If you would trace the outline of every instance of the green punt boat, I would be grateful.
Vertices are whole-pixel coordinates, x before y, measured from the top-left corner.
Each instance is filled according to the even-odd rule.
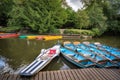
[[[20,35],[19,38],[23,39],[27,38],[27,35]]]

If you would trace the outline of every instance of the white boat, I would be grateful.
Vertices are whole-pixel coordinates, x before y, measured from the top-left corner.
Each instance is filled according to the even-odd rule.
[[[20,75],[23,76],[31,76],[35,74],[41,70],[48,64],[52,61],[51,60],[60,54],[60,45],[56,45],[51,48],[47,49],[42,49],[40,55],[29,65],[24,69],[20,71]]]

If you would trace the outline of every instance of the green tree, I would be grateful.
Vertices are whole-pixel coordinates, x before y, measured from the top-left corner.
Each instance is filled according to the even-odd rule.
[[[95,8],[94,7],[95,11],[94,11],[95,13],[98,9],[100,11],[99,15],[101,13],[104,15],[99,17],[101,17],[102,20],[103,18],[103,23],[105,20],[105,25],[109,26],[107,27],[103,27],[103,30],[101,31],[113,31],[114,33],[119,32],[120,32],[120,0],[81,0],[85,3],[85,7],[89,9],[92,9],[93,5]],[[98,6],[95,6],[95,4],[96,2]],[[96,30],[99,31],[99,28]],[[98,19],[97,16],[96,19]],[[107,19],[105,19],[106,16]],[[93,29],[94,30],[97,28]],[[98,14],[97,12],[96,14]]]
[[[120,32],[120,0],[107,0],[104,2],[103,9],[105,16],[107,16],[108,20],[107,18],[108,30],[109,31],[113,31],[114,33],[119,32]]]
[[[9,17],[8,14],[12,8],[13,2],[12,0],[0,0],[0,26],[8,26],[6,25]]]
[[[83,29],[87,29],[89,25],[89,17],[85,10],[79,10],[76,14],[75,22],[76,26],[76,28],[80,29],[85,28]]]
[[[13,4],[14,2],[13,7],[11,10],[8,14],[10,17],[7,24],[9,27],[22,27],[24,23],[23,16],[24,18],[24,6],[23,6],[25,1],[21,0],[13,0]]]
[[[73,11],[72,8],[71,8],[68,6],[65,11],[67,13],[67,17],[66,22],[67,23],[63,24],[62,28],[69,28],[67,29],[71,28],[75,28],[75,22],[76,18],[75,20],[76,16],[76,12]]]
[[[93,29],[93,30],[97,29],[98,31],[96,32],[100,32],[98,34],[100,35],[105,32],[107,28],[107,24],[106,23],[107,18],[108,17],[104,16],[103,12],[103,8],[101,6],[100,1],[98,4],[97,0],[93,0],[93,2],[92,0],[90,4],[86,9],[86,10],[88,14],[90,22],[90,23],[89,27]]]
[[[23,2],[18,2],[19,0],[17,0],[14,2],[15,4],[12,11],[11,10],[10,16],[11,14],[11,19],[9,19],[9,24],[7,25],[12,26],[17,26],[26,27],[26,26],[31,28],[34,31],[36,31],[40,33],[52,33],[56,31],[56,28],[58,28],[63,25],[66,21],[67,15],[64,8],[62,8],[61,4],[61,0],[43,0],[45,1],[41,0],[20,0],[21,1]]]

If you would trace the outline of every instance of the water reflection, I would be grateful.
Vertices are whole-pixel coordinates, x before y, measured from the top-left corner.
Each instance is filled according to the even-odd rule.
[[[0,70],[4,68],[5,66],[5,57],[4,59],[1,55],[0,58]]]
[[[2,56],[0,56],[0,74],[5,73],[9,73],[7,72],[12,73],[16,72],[11,68],[7,62],[9,59],[6,58]]]
[[[62,67],[60,67],[60,70],[63,70],[70,69],[69,65],[68,67],[64,62]]]
[[[31,41],[27,40],[27,44],[29,47],[30,42]]]
[[[5,61],[7,65],[6,65],[9,70],[7,71],[10,72],[14,72],[18,73],[19,71],[20,70],[26,66],[30,63],[39,55],[40,51],[42,48],[46,49],[50,47],[51,47],[58,42],[58,41],[58,40],[48,41],[38,40],[32,40],[20,39],[14,38],[16,39],[10,38],[12,39],[0,39],[0,55],[4,57],[5,59]],[[119,37],[111,36],[102,36],[104,37],[95,38],[87,40],[77,39],[70,39],[60,40],[59,39],[59,42],[68,41],[66,40],[73,41],[82,41],[80,42],[84,41],[97,42],[102,42],[100,43],[105,44],[111,46],[116,47],[120,49],[120,37],[118,36]],[[43,69],[43,71],[48,70],[57,70],[66,69],[70,69],[79,68],[75,66],[67,61],[61,56],[58,57],[52,60],[52,62]]]

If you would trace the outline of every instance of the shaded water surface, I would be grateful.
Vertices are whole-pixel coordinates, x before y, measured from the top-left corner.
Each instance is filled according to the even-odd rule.
[[[0,39],[0,57],[1,55],[4,59],[4,60],[7,64],[8,65],[6,69],[8,69],[8,72],[17,72],[15,73],[19,72],[19,70],[23,68],[30,63],[35,59],[37,55],[39,55],[41,49],[44,48],[46,49],[53,46],[53,45],[57,43],[58,41],[58,40],[46,41],[38,40],[30,40],[24,39],[13,38],[9,39]],[[59,40],[59,41],[59,42],[68,41],[68,40],[71,41],[82,41],[80,42],[84,41],[97,42],[102,42],[100,43],[115,47],[120,49],[120,37],[118,36],[114,37],[116,36],[103,36],[100,38],[95,38],[86,40],[82,39],[73,39]],[[52,62],[43,69],[43,71],[50,70],[56,70],[65,69],[78,68],[67,61],[61,56],[59,56],[52,60]]]

